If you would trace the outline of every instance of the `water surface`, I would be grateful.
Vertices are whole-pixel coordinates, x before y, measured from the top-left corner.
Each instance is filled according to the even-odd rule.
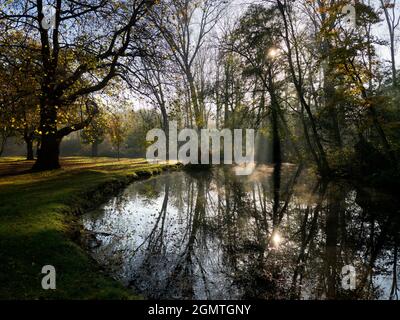
[[[182,172],[167,173],[149,180],[134,183],[95,211],[83,216],[84,226],[91,236],[88,242],[93,257],[125,285],[148,298],[165,299],[338,299],[346,298],[381,299],[395,298],[398,275],[397,263],[398,223],[399,219],[398,204],[396,200],[378,191],[351,185],[344,181],[321,181],[310,172],[291,165],[284,165],[280,169],[262,165],[249,177],[236,177],[229,168],[218,168],[209,173],[204,172],[193,174]],[[342,268],[347,265],[354,267],[356,272],[356,289],[347,291],[343,285]]]

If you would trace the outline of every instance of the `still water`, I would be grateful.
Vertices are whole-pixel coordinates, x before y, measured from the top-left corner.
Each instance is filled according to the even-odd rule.
[[[130,288],[148,298],[159,299],[380,299],[397,298],[399,221],[398,202],[393,198],[375,190],[352,185],[345,181],[320,181],[311,172],[292,165],[283,165],[282,167],[260,166],[250,177],[235,176],[229,168],[217,168],[209,172],[194,173],[180,172],[167,173],[149,180],[134,183],[96,210],[83,216],[83,223],[90,236],[87,244],[93,256],[114,277]],[[344,266],[354,266],[355,274],[349,272]],[[347,290],[352,283],[356,286],[354,290]]]

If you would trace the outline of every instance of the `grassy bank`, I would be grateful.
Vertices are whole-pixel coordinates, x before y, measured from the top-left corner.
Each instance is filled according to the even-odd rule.
[[[24,171],[33,164],[17,158],[0,158],[0,299],[89,299],[136,298],[118,283],[104,274],[75,240],[79,234],[79,227],[77,213],[98,205],[108,196],[122,187],[139,178],[154,175],[171,166],[163,165],[150,165],[142,159],[124,159],[117,161],[113,159],[103,158],[94,159],[78,157],[62,159],[63,169],[40,173],[28,173]],[[56,267],[57,277],[57,290],[43,290],[41,286],[41,268],[48,264]]]

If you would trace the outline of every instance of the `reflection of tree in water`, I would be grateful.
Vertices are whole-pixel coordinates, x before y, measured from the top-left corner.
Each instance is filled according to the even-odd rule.
[[[131,246],[125,245],[123,252],[129,256],[122,271],[135,289],[152,298],[293,298],[359,298],[398,297],[397,283],[398,203],[391,197],[349,185],[343,181],[319,181],[300,168],[279,167],[267,168],[269,173],[247,178],[234,176],[228,169],[215,170],[212,176],[192,176],[181,173],[166,175],[147,184],[146,199],[152,199],[152,194],[158,209],[142,241]],[[346,291],[341,288],[341,270],[344,265],[354,265],[357,273],[357,290]],[[143,198],[143,187],[135,187],[130,199]],[[115,237],[110,246],[122,246]],[[384,281],[384,293],[379,290],[379,281]],[[122,210],[119,202],[112,210]],[[115,258],[109,252],[108,260]]]
[[[399,238],[399,216],[398,201],[393,198],[378,194],[359,190],[356,201],[363,209],[362,215],[358,217],[358,223],[361,227],[358,233],[352,233],[355,235],[354,240],[361,253],[360,254],[365,262],[361,267],[362,271],[360,282],[357,292],[358,296],[372,298],[371,291],[374,287],[374,275],[379,274],[389,276],[391,275],[390,297],[397,299],[398,295],[397,276],[397,250]]]
[[[206,200],[206,190],[208,183],[202,179],[196,180],[191,179],[184,182],[186,192],[184,196],[187,197],[189,205],[182,207],[186,216],[178,220],[185,222],[185,226],[180,238],[180,244],[175,246],[178,251],[175,257],[171,259],[168,255],[164,238],[166,234],[165,230],[166,226],[167,207],[170,197],[170,183],[168,180],[165,184],[164,198],[161,209],[155,221],[153,228],[143,243],[139,247],[146,244],[145,253],[140,268],[136,273],[138,276],[130,281],[133,285],[136,281],[143,282],[145,276],[151,282],[155,272],[154,267],[155,264],[159,266],[166,262],[172,264],[168,266],[168,273],[160,284],[155,292],[151,293],[152,297],[156,298],[171,297],[169,296],[177,297],[194,298],[194,268],[199,269],[202,274],[204,282],[204,287],[207,289],[206,276],[202,267],[202,261],[196,257],[195,248],[201,246],[202,240],[201,233],[205,230]],[[176,199],[175,203],[183,203]],[[203,226],[202,230],[198,229]]]
[[[165,240],[164,242],[165,226],[169,198],[170,182],[167,180],[164,186],[164,194],[161,208],[158,214],[156,215],[154,225],[145,239],[135,249],[131,257],[132,259],[136,258],[136,252],[143,248],[145,253],[142,260],[140,268],[135,273],[130,281],[130,285],[135,287],[138,279],[142,281],[147,280],[151,284],[154,278],[154,272],[158,272],[158,268],[162,267],[162,260],[159,260],[165,258],[166,253]],[[146,288],[141,288],[139,289],[143,290]]]
[[[228,255],[234,256],[236,269],[234,283],[242,289],[242,298],[278,298],[286,296],[284,286],[285,276],[282,272],[285,261],[276,259],[279,244],[274,242],[275,237],[280,237],[280,226],[291,197],[292,189],[300,171],[296,171],[285,185],[285,192],[281,194],[281,185],[280,166],[276,166],[273,171],[271,179],[255,182],[250,187],[250,191],[245,193],[243,189],[244,185],[235,181],[234,176],[231,184],[236,185],[234,189],[241,188],[243,192],[235,192],[229,202],[235,203],[233,212],[225,211],[226,216],[242,216],[244,228],[235,229],[237,233],[231,237],[237,240],[229,243],[234,243],[234,247],[228,244]],[[228,232],[231,233],[231,226],[235,227],[237,223],[227,224]],[[243,229],[249,232],[243,233]]]
[[[196,258],[194,251],[195,241],[201,240],[198,238],[199,234],[199,228],[201,228],[201,224],[204,223],[206,210],[205,188],[204,181],[201,179],[196,182],[197,196],[195,200],[195,206],[193,211],[190,205],[190,212],[188,212],[189,220],[186,237],[188,240],[180,254],[175,266],[167,282],[166,291],[176,292],[180,296],[190,299],[194,299],[194,273],[193,271],[195,262],[196,263],[201,272],[204,272],[201,261]],[[191,189],[191,198],[193,199],[194,188]]]

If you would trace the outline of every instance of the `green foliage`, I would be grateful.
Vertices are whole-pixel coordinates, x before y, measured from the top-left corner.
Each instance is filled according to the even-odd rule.
[[[154,128],[161,128],[161,122],[160,115],[154,110],[147,110],[143,109],[136,112],[132,112],[129,119],[130,123],[130,127],[127,133],[126,138],[126,143],[128,151],[132,156],[140,156],[144,157],[146,153],[146,148],[153,142],[146,142],[146,135],[148,131]]]
[[[99,112],[94,118],[88,126],[81,131],[81,136],[83,143],[87,144],[91,144],[95,143],[99,144],[103,142],[105,138],[106,131],[107,125],[107,117],[105,113],[103,112]]]

